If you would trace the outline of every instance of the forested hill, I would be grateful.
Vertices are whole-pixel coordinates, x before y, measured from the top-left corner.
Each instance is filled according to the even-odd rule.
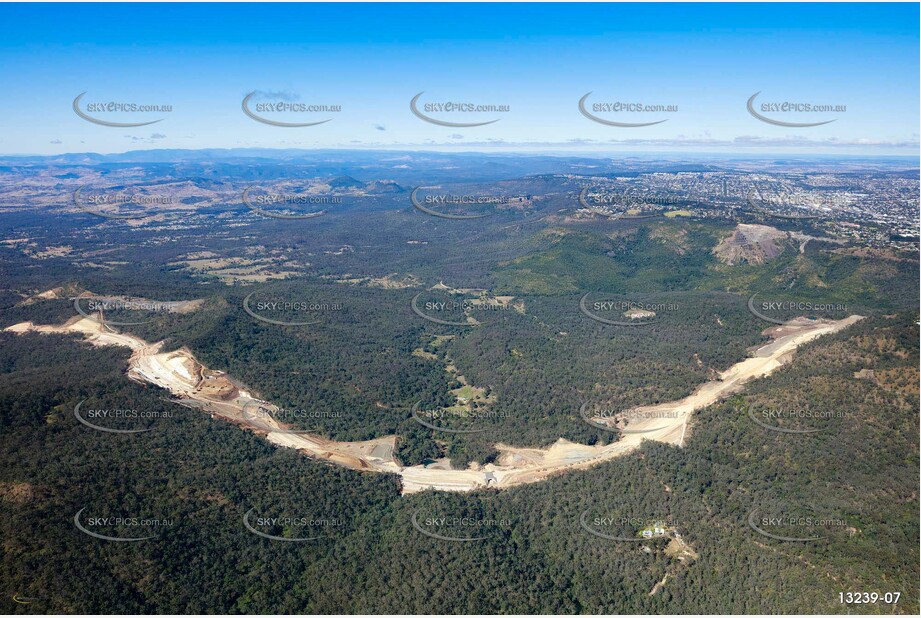
[[[428,493],[401,498],[396,479],[321,465],[221,421],[165,401],[161,390],[124,380],[127,351],[91,348],[65,337],[0,334],[0,525],[2,529],[2,610],[14,613],[262,612],[267,613],[405,612],[716,613],[840,613],[840,591],[902,592],[894,613],[918,613],[918,328],[912,315],[872,319],[801,349],[797,360],[732,400],[699,413],[684,450],[648,442],[640,452],[584,472],[502,492],[484,491],[466,495]],[[128,399],[144,410],[172,412],[143,434],[115,435],[91,430],[74,419],[73,405],[90,397],[113,406]],[[80,532],[72,519],[83,508],[83,516],[145,517],[160,520],[155,539],[129,543],[104,542]],[[321,538],[296,543],[272,541],[249,532],[242,521],[249,510],[266,517],[298,517],[325,524],[311,529]],[[762,515],[794,513],[832,523],[808,529],[811,542],[785,542],[759,535],[747,523],[752,510]],[[416,521],[460,517],[479,523],[476,542],[449,542],[425,535],[412,525]],[[795,434],[771,431],[754,422],[748,410],[781,409],[835,410],[831,419],[773,419],[784,428],[823,428],[822,432]],[[615,541],[592,535],[579,524],[584,513],[591,527],[609,517],[619,522],[616,535],[636,535],[647,522],[667,522],[670,536],[646,541]],[[303,537],[303,527],[265,527],[266,533]],[[847,611],[877,613],[879,606],[853,604]],[[673,533],[677,532],[688,549],[675,550]]]

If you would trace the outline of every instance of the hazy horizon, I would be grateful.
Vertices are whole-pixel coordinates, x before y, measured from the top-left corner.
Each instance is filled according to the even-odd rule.
[[[135,154],[172,153],[235,153],[295,154],[349,153],[467,155],[492,156],[529,156],[563,158],[581,157],[588,158],[623,158],[654,159],[658,158],[715,159],[719,160],[777,158],[830,159],[869,160],[882,159],[921,163],[921,154],[897,153],[847,153],[837,152],[715,151],[653,150],[636,152],[608,150],[587,151],[525,150],[486,150],[464,149],[439,150],[430,148],[391,147],[294,148],[249,146],[243,147],[159,148],[135,148],[111,152],[103,152],[87,150],[47,154],[35,153],[0,153],[0,158],[39,158],[46,159],[79,156],[120,157]]]

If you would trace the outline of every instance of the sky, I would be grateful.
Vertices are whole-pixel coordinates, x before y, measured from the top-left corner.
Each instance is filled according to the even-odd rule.
[[[919,154],[919,4],[234,4],[6,4],[0,6],[0,154],[111,153],[154,148],[332,148],[623,153],[662,152]],[[437,103],[504,106],[508,111],[443,112]],[[337,111],[272,111],[266,104],[339,106]],[[169,111],[106,111],[109,102],[170,107]],[[160,120],[147,126],[111,127],[85,119],[74,112],[74,98],[83,93],[77,108],[92,119],[133,124]],[[286,128],[254,119],[243,112],[243,98],[252,93],[247,109],[262,120],[314,125]],[[789,111],[782,103],[827,105],[829,111]],[[648,126],[614,126],[588,118],[578,104],[586,94],[585,111],[601,121]],[[631,111],[618,104],[662,106],[649,111]],[[421,92],[415,108],[433,123],[413,114],[409,102]],[[480,126],[444,126],[440,121]]]

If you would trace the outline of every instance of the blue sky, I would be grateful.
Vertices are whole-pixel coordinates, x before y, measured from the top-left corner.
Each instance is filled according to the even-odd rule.
[[[919,137],[919,6],[915,4],[504,4],[296,5],[0,4],[1,153],[119,152],[147,148],[406,148],[452,150],[592,151],[618,153],[660,151],[879,154],[917,154]],[[82,104],[114,101],[173,107],[168,113],[94,114],[101,119],[131,122],[164,119],[155,125],[128,128],[103,127],[80,118],[71,110],[74,97],[86,91]],[[411,113],[408,102],[422,90],[421,105],[446,101],[509,106],[508,113],[426,114],[453,122],[500,121],[485,126],[454,128],[424,122]],[[262,117],[291,122],[333,120],[313,127],[283,128],[254,121],[240,110],[244,95],[256,91],[252,105],[274,101],[342,106],[338,113],[262,113]],[[614,127],[591,121],[578,111],[579,98],[591,91],[587,104],[623,102],[675,106],[678,111],[641,113],[598,111],[595,116],[619,122],[668,121],[645,127]],[[759,121],[746,110],[747,99],[760,90],[756,105],[787,102],[845,106],[844,111],[803,113],[764,111],[766,117],[789,122],[835,121],[821,126],[787,127]]]

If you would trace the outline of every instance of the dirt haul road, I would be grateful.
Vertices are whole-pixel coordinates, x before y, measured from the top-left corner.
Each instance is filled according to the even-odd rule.
[[[207,369],[186,349],[162,353],[163,342],[150,343],[87,318],[75,318],[60,326],[42,326],[27,322],[8,327],[8,332],[75,333],[83,335],[89,343],[99,346],[116,345],[130,348],[133,352],[129,362],[128,376],[136,381],[154,384],[171,392],[181,404],[209,412],[264,436],[273,444],[299,450],[310,456],[353,469],[398,474],[401,478],[404,495],[430,489],[446,491],[468,491],[484,487],[505,488],[539,481],[563,472],[588,468],[636,450],[645,439],[683,446],[688,422],[694,412],[738,392],[748,381],[768,375],[791,359],[796,348],[823,335],[837,332],[863,318],[855,315],[838,321],[798,318],[763,331],[774,341],[755,350],[750,357],[721,372],[719,380],[704,383],[690,395],[677,401],[634,408],[621,415],[630,421],[618,442],[604,446],[587,446],[561,439],[546,449],[521,448],[498,444],[499,456],[496,463],[483,466],[474,463],[466,470],[452,470],[442,466],[402,466],[394,456],[397,436],[388,436],[361,442],[339,442],[291,429],[272,416],[280,410],[271,403],[260,400],[222,372]],[[596,424],[610,423],[610,419],[595,419]]]

